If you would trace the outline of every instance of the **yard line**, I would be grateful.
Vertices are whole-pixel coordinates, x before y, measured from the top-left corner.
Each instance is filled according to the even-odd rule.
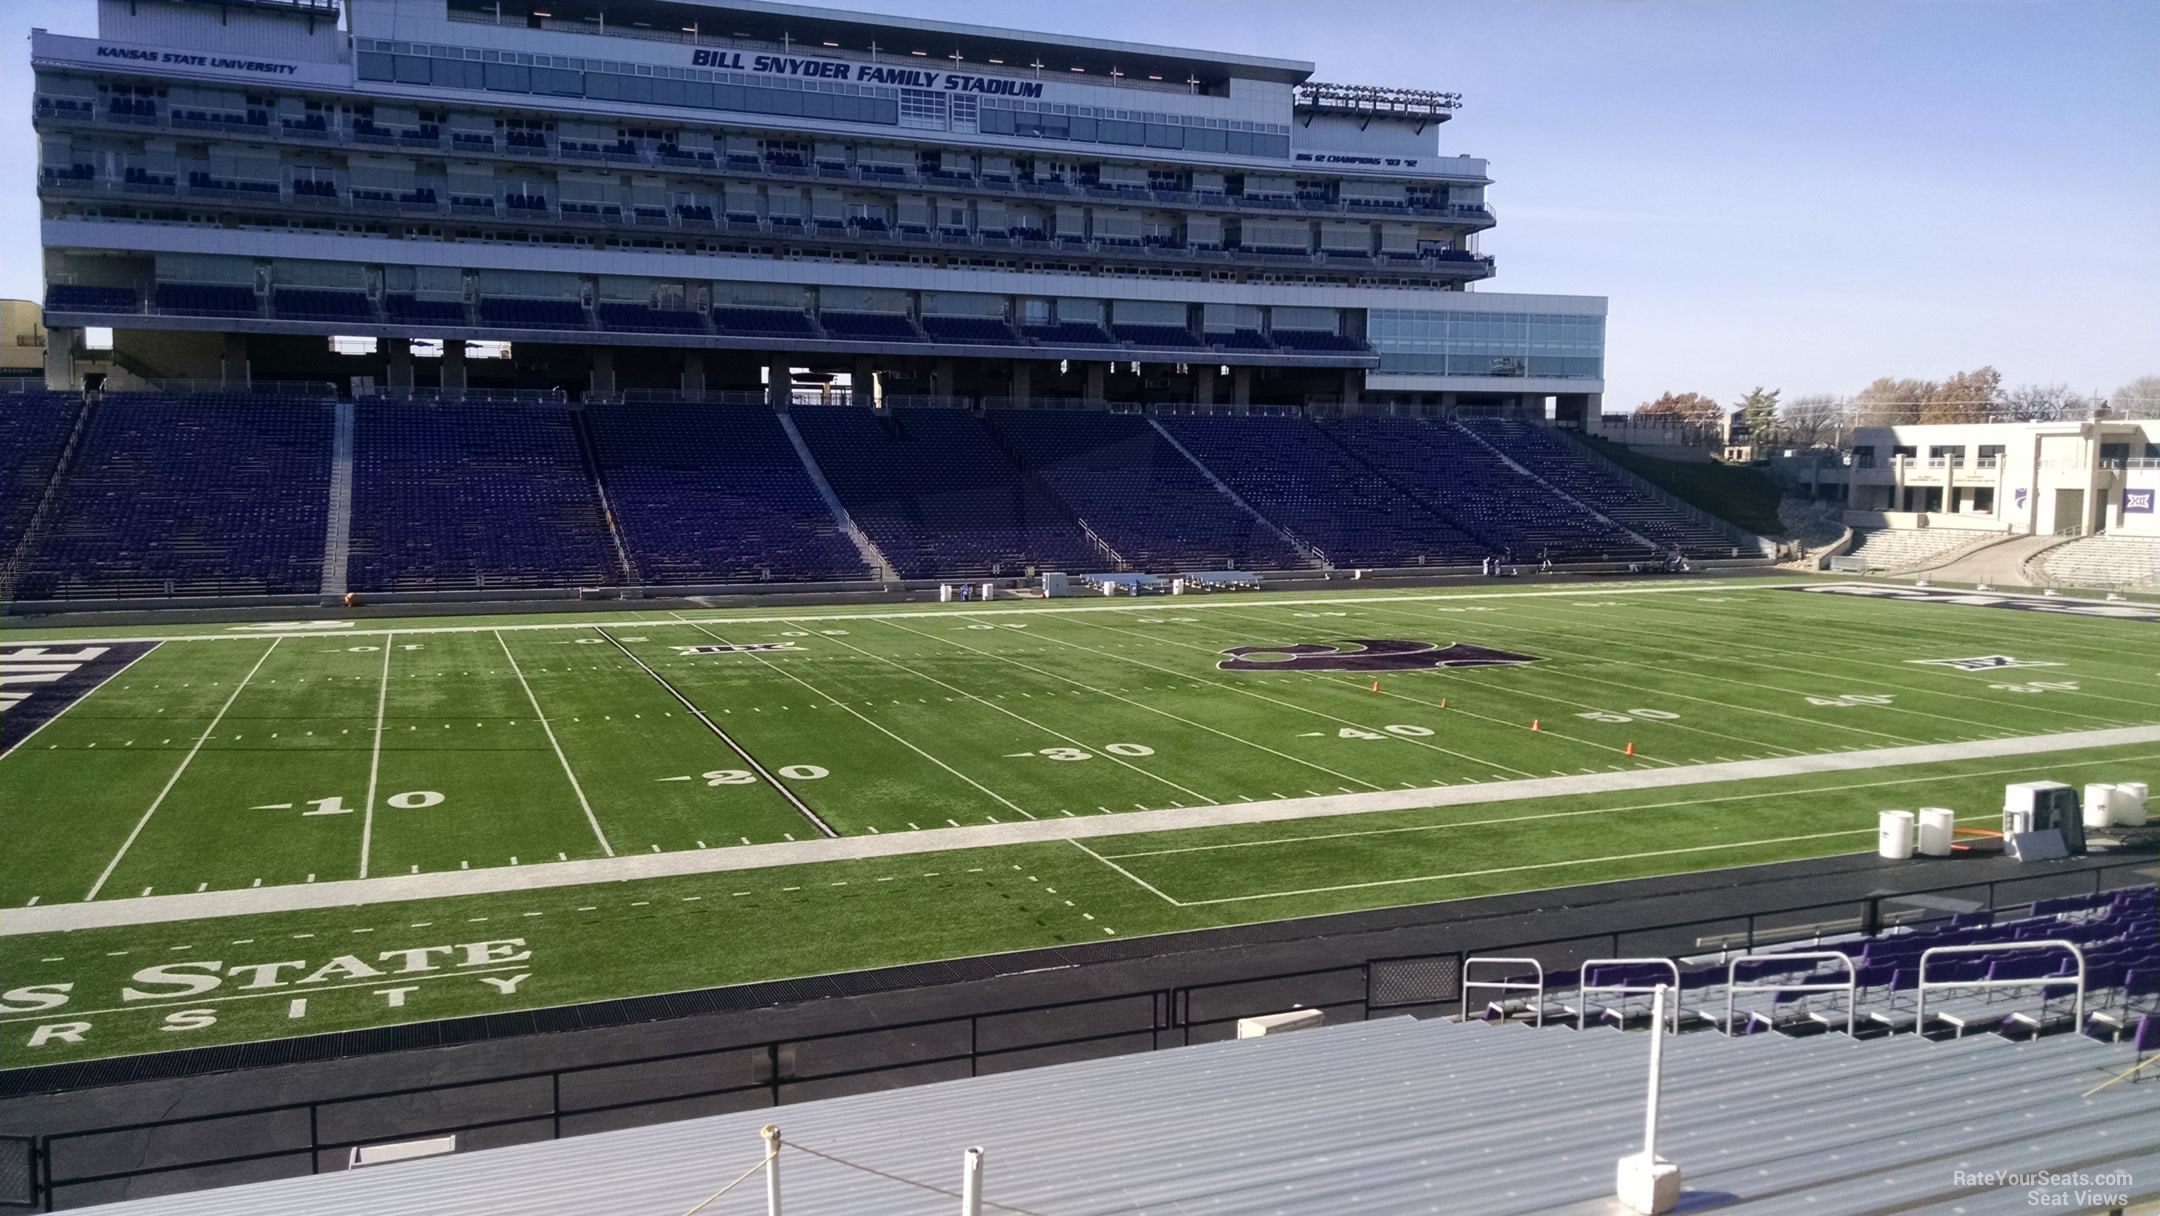
[[[1667,689],[1659,689],[1655,695],[1698,702],[1740,712],[1777,717],[1815,727],[1829,727],[1908,745],[1920,745],[1923,741],[1909,737],[1826,719],[1814,719],[1757,706],[1740,705]],[[1653,664],[1629,661],[1608,656],[1556,650],[1545,646],[1554,657],[1581,659],[1664,672],[1671,670]],[[1646,690],[1639,686],[1594,676],[1577,671],[1568,671],[1568,677],[1573,680],[1609,685],[1633,695],[1643,694]],[[1690,674],[1702,678],[1712,678],[1762,691],[1789,692],[1744,681]],[[1557,631],[1519,630],[1543,636]],[[1497,628],[1519,628],[1495,621],[1491,623]]]
[[[850,706],[846,702],[833,697],[801,677],[751,651],[747,653],[762,664],[839,707],[863,722],[989,797],[1031,820],[1037,818],[1034,814],[992,790]],[[690,627],[725,644],[726,638],[696,623],[685,621]]]
[[[235,686],[232,692],[204,729],[118,850],[84,896],[84,902],[94,900],[156,811],[190,765],[195,756],[252,678],[278,646],[281,638],[273,640],[249,671]]]
[[[1373,727],[1323,711],[1280,699],[1221,680],[1202,680],[1185,672],[1042,634],[1049,641],[1166,673],[1199,684],[1222,689],[1316,716],[1335,723],[1370,731]],[[1489,765],[1526,778],[1535,776],[1530,772],[1454,750],[1417,738],[1388,734],[1382,737],[1430,749],[1479,765]],[[1157,636],[1128,629],[1122,629],[1090,621],[1083,624],[1115,633],[1127,634],[1155,641]]]
[[[739,743],[668,681],[604,628],[593,626],[593,631],[612,645],[658,683],[762,777],[807,820],[828,837],[836,837],[840,834]]]
[[[1390,828],[1357,829],[1253,840],[1181,846],[1100,855],[1107,861],[1301,844],[1332,840],[1436,832],[1641,811],[1684,809],[1773,798],[1807,798],[1819,794],[1937,783],[1950,779],[1967,779],[2029,772],[2031,765],[1963,773],[1948,778],[1938,773],[1910,777],[1812,787],[1803,791],[1753,792],[1699,798],[1546,812]],[[2110,759],[2061,766],[2066,770],[2100,766],[2119,767],[2121,760]]]
[[[584,859],[542,868],[495,867],[404,876],[27,908],[0,917],[0,937],[238,915],[348,907],[352,905],[801,865],[1075,839],[1129,835],[1536,799],[1976,760],[2002,761],[2079,750],[2160,744],[2160,725],[1867,750],[1831,751],[1722,765],[1651,769],[1428,788],[1022,822],[669,853]],[[2124,766],[2160,760],[2160,753],[2149,751],[2091,762]],[[2025,771],[2046,773],[2049,761],[2036,758]]]
[[[1180,907],[1185,906],[1182,902],[1168,895],[1118,864],[1089,848],[1078,840],[1068,838],[1070,843],[1091,857],[1150,893],[1155,895],[1171,905]]]
[[[1121,702],[1275,756],[1346,781],[1377,789],[1377,785],[1273,749],[1264,745],[1085,683],[1077,679],[1028,664],[996,652],[984,651],[953,639],[941,639],[889,620],[882,620],[883,624],[935,640],[945,641],[976,653],[987,655],[1088,691],[1113,698]]]
[[[1457,686],[1485,691],[1503,692],[1531,700],[1547,700],[1573,706],[1580,710],[1601,710],[1602,706],[1555,695],[1545,691],[1503,687],[1498,685],[1462,677],[1447,669],[1438,669],[1434,674],[1450,677]],[[1789,754],[1800,754],[1800,749],[1766,743],[1676,721],[1662,721],[1659,725],[1758,746],[1770,746]],[[1433,702],[1386,688],[1382,694],[1437,708]],[[1255,616],[1249,619],[1280,625],[1268,618]],[[1352,684],[1357,682],[1356,677],[1352,677],[1337,682]],[[1606,745],[1594,744],[1592,746],[1606,746],[1608,750],[1621,751]]]
[[[1441,881],[1663,857],[1850,836],[1874,835],[1876,828],[1862,828],[1756,840],[1728,842],[1625,854],[1391,879],[1189,901],[1174,901],[1181,907],[1195,907],[1295,897]]]
[[[1713,589],[1725,592],[1759,591],[1813,585],[1807,582],[1793,583],[1750,580],[1746,582],[1705,581],[1571,588],[1534,591],[1441,592],[1425,594],[1319,596],[1309,592],[1282,592],[1297,597],[1297,605],[1354,605],[1380,603],[1690,593]],[[1045,614],[1164,612],[1162,605],[1152,603],[1126,604],[1069,604],[1020,607],[827,612],[808,616],[707,616],[699,619],[672,613],[683,624],[776,624],[791,620],[842,623],[852,620],[902,618],[969,618]],[[494,625],[420,626],[401,625],[387,632],[418,635],[492,632],[496,629],[515,631],[580,630],[631,624],[615,613],[602,620],[589,616],[578,621]],[[260,640],[264,634],[217,633],[153,635],[115,638],[65,639],[71,644],[122,641],[175,641]],[[374,637],[382,630],[326,628],[310,631],[298,629],[275,636],[313,639]],[[1217,611],[1229,605],[1188,601],[1178,611]],[[2098,604],[2102,601],[2065,599],[2058,602]]]
[[[1909,676],[1918,674],[1900,662],[1843,658],[1842,647],[1831,647],[1809,657],[1824,661],[1881,670],[1882,674],[1851,676],[1856,680],[1877,680],[1898,690],[1916,694],[1971,701],[1994,709],[2001,704],[1996,699],[1956,691],[1949,686],[1931,686],[1890,678],[1891,674]],[[1844,678],[1812,670],[1749,658],[1749,663],[1762,669],[1806,677],[1811,679]],[[1991,724],[1894,705],[1886,708],[1893,712],[1975,726],[1986,726]],[[2030,704],[2026,708],[2096,723],[2103,721],[2100,715],[2043,704]],[[1798,657],[1790,651],[1726,639],[1719,644],[1749,648],[1786,658]],[[1662,638],[1670,635],[1603,624],[1601,628],[1613,633]],[[1696,657],[1687,652],[1670,647],[1630,641],[1630,645],[1681,657]],[[2096,693],[2080,693],[2090,698],[2148,706],[2150,701],[2132,701]],[[1517,616],[1516,622],[1524,619],[1545,620],[1549,618]],[[1805,695],[1794,690],[1774,689],[1774,691]]]
[[[126,663],[92,688],[63,706],[49,718],[39,724],[20,738],[7,743],[4,748],[0,748],[0,758],[13,753],[38,733],[76,707],[116,681],[131,667],[161,647],[164,643],[160,640]]]
[[[382,645],[383,663],[374,731],[363,821],[363,832],[359,863],[359,879],[368,878],[372,836],[372,819],[378,785],[379,766],[387,698],[389,670],[395,632],[385,633]]]
[[[1078,747],[1088,747],[1081,740],[1043,725],[961,688],[921,672],[840,638],[833,638],[841,645],[947,689],[1006,715],[1033,728]],[[1204,802],[1213,801],[1208,796],[1179,783],[1137,766],[1114,754],[1103,752],[1103,756],[1132,771],[1183,792]]]
[[[535,715],[556,755],[604,854],[611,857],[615,854],[601,827],[585,794],[554,734],[550,724],[520,666],[497,629],[495,636],[535,711]]]

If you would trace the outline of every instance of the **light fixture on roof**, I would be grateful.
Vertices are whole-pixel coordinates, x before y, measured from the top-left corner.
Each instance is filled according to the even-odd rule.
[[[1146,79],[1159,82],[1164,79],[1161,75],[1151,74]]]
[[[824,41],[820,44],[825,47],[832,48],[836,48],[840,45],[836,42],[830,41]]]
[[[918,57],[927,57],[928,52],[920,50],[911,51],[911,55]]]
[[[1073,66],[1070,70],[1076,73],[1083,73],[1087,70],[1081,66]]]
[[[991,58],[986,61],[991,64],[1000,65],[1004,65],[1004,60],[997,58]]]

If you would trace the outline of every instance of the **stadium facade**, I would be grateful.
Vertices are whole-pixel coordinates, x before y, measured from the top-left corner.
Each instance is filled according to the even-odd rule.
[[[1479,239],[1494,223],[1486,161],[1437,150],[1454,94],[1320,84],[1304,62],[737,0],[101,0],[98,37],[32,35],[50,345],[48,385],[80,387],[82,329],[112,328],[116,381],[316,381],[390,392],[556,388],[600,394],[869,389],[896,397],[1250,404],[1391,403],[1532,416],[1595,428],[1602,385],[1604,299],[1470,291],[1496,272]],[[469,358],[463,340],[516,343],[515,359]],[[375,338],[338,355],[325,353],[329,335]]]

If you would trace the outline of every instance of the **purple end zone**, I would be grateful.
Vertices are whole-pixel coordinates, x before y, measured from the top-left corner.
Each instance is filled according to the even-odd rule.
[[[120,642],[88,644],[66,643],[0,645],[0,757],[5,755],[66,709],[161,644],[157,642]]]

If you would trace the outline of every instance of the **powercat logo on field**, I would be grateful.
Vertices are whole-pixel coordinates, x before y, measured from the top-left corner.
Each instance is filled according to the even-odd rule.
[[[6,752],[72,704],[158,645],[154,642],[128,642],[81,646],[61,645],[0,645],[0,716],[0,755]]]
[[[1540,661],[1538,657],[1456,642],[1443,647],[1436,643],[1410,640],[1348,639],[1341,643],[1309,643],[1275,646],[1241,646],[1221,652],[1228,657],[1218,663],[1218,669],[1238,671],[1292,671],[1371,672],[1423,670],[1442,668],[1522,665]]]

